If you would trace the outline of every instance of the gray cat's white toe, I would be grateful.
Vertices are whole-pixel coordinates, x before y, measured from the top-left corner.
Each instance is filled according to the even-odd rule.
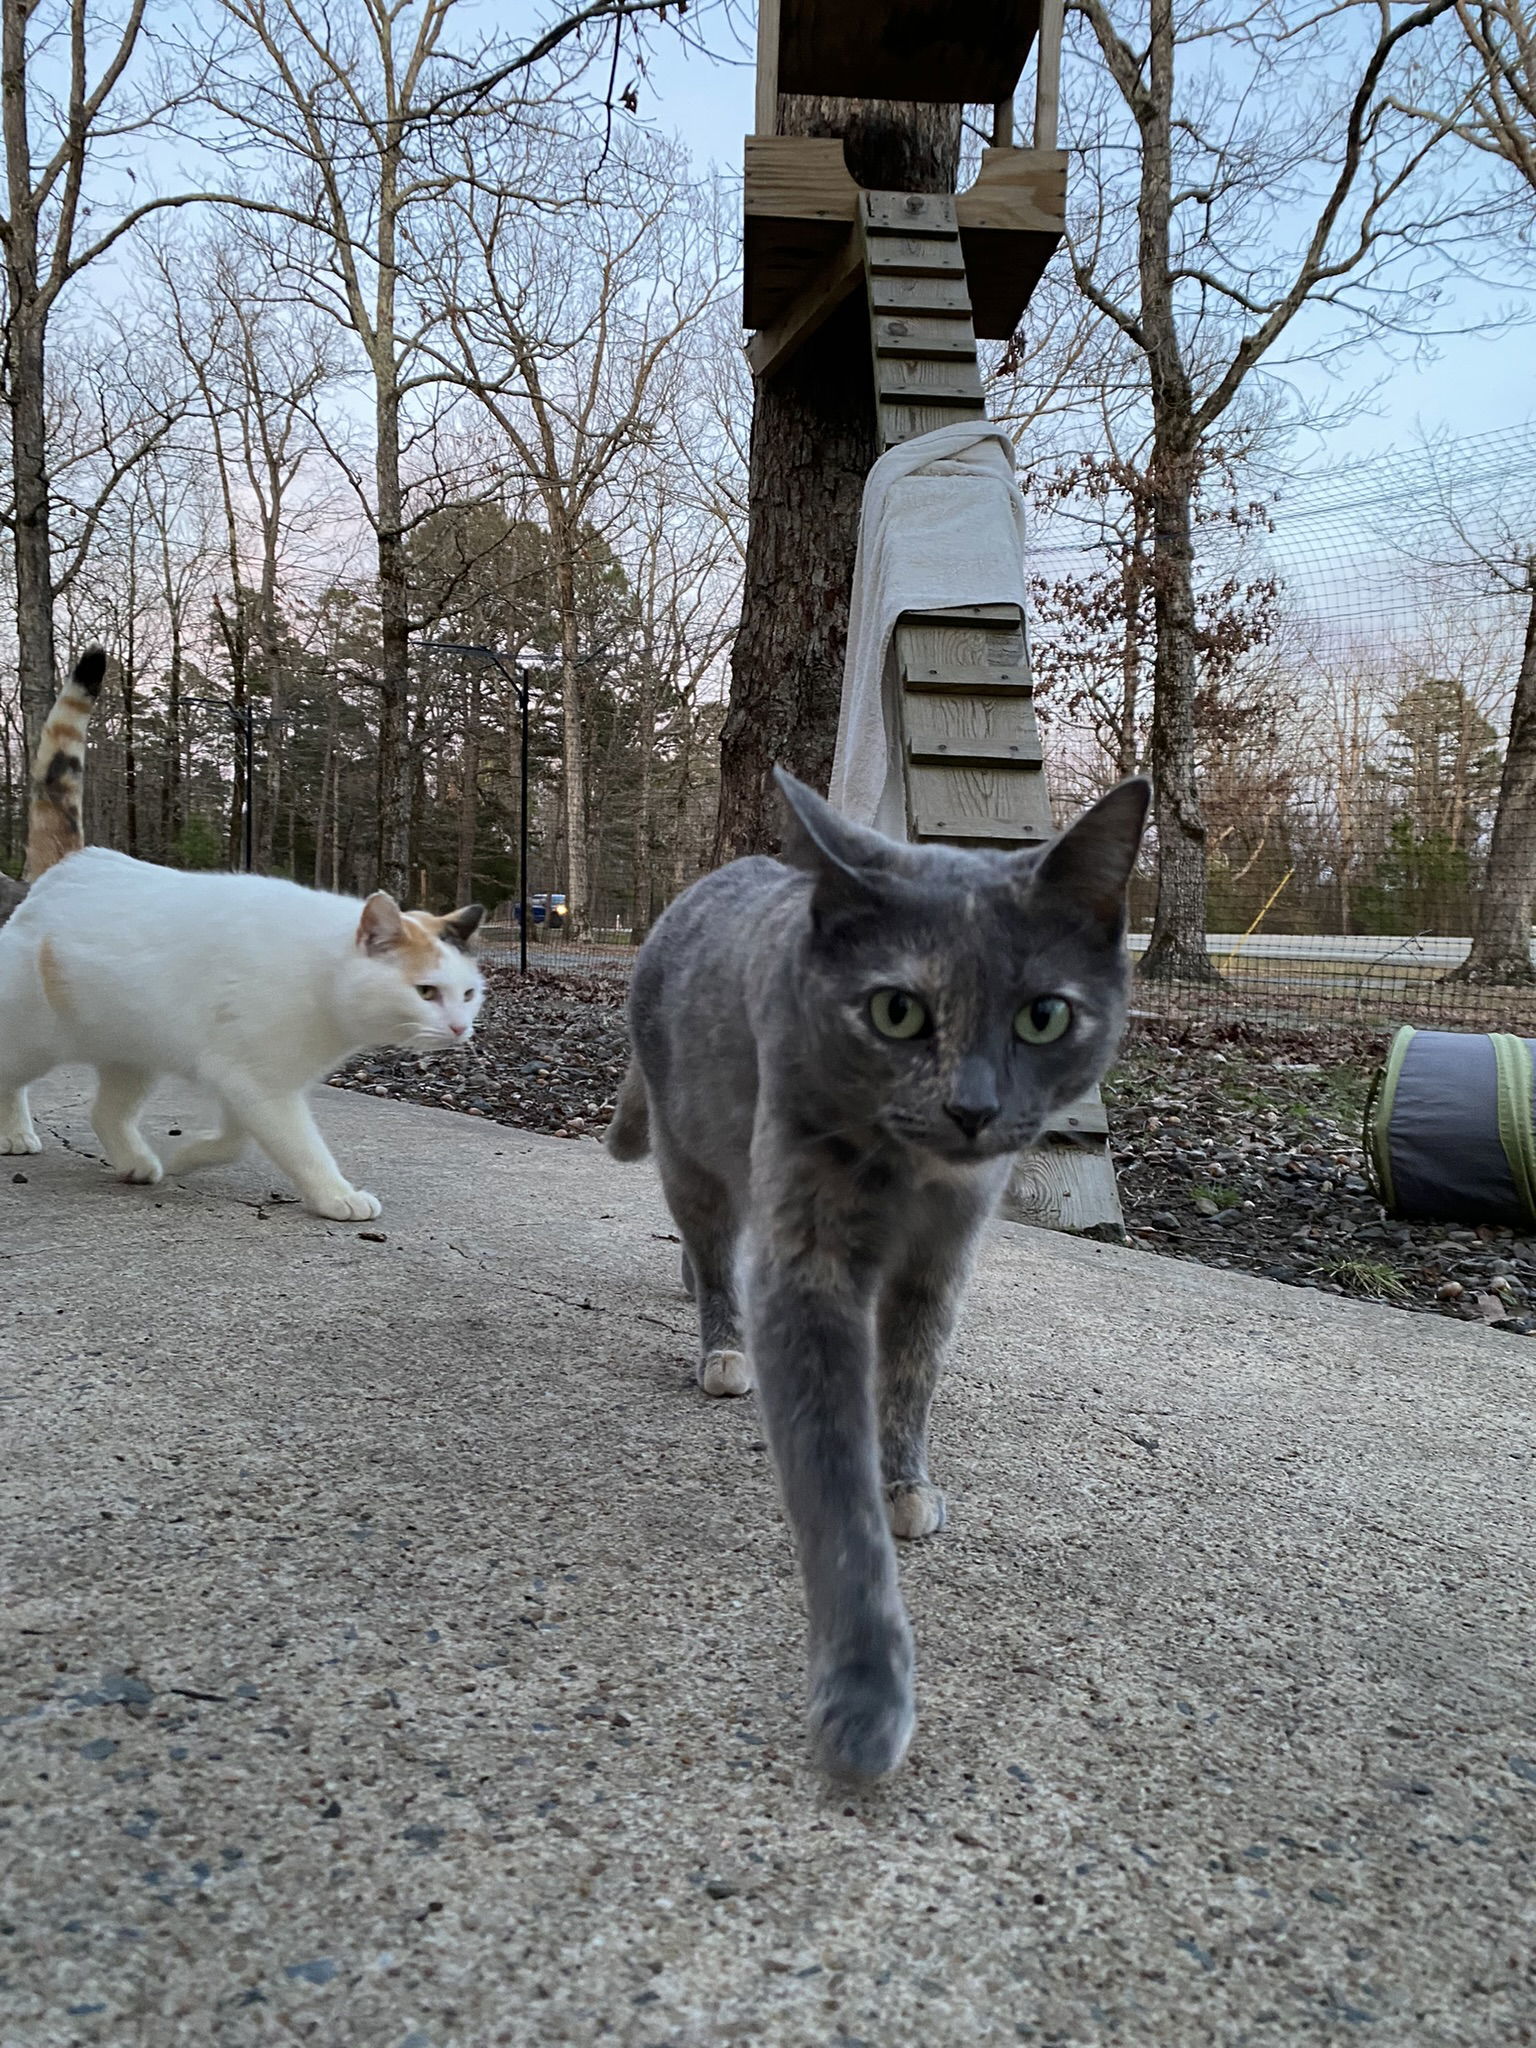
[[[947,1507],[943,1491],[930,1483],[900,1483],[886,1487],[887,1516],[893,1536],[899,1540],[914,1541],[941,1531],[947,1521]]]
[[[741,1351],[722,1350],[709,1353],[702,1362],[698,1375],[699,1386],[707,1394],[714,1397],[734,1397],[747,1394],[753,1389],[754,1379],[749,1361]]]

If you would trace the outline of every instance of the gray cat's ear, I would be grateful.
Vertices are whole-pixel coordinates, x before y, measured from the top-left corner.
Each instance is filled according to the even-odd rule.
[[[1090,808],[1050,845],[1034,869],[1035,889],[1049,889],[1076,900],[1089,913],[1106,924],[1119,925],[1124,918],[1126,890],[1137,860],[1151,795],[1151,783],[1140,777],[1121,782]]]
[[[777,765],[773,773],[785,805],[785,828],[779,858],[823,881],[848,882],[864,890],[875,875],[889,869],[891,845],[882,835],[843,818],[821,796]]]

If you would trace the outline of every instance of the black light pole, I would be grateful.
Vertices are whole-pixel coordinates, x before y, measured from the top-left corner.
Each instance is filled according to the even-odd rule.
[[[521,665],[511,669],[502,655],[495,650],[476,644],[451,642],[433,639],[422,643],[429,650],[479,658],[493,663],[517,694],[521,723],[520,744],[519,945],[519,972],[525,976],[529,970],[527,957],[529,910],[528,873],[529,825],[529,721],[531,670]]]
[[[243,739],[244,796],[243,837],[243,872],[254,872],[254,784],[255,762],[254,735],[254,713],[250,705],[238,706],[226,700],[186,695],[181,701],[185,704],[203,705],[222,710],[228,714]]]

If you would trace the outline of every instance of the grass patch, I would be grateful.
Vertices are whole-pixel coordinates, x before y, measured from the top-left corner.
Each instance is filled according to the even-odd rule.
[[[1224,1210],[1241,1207],[1245,1198],[1241,1192],[1234,1188],[1197,1185],[1191,1190],[1193,1199],[1202,1199],[1211,1203],[1219,1210]]]
[[[1382,1262],[1358,1258],[1342,1258],[1323,1265],[1320,1269],[1323,1277],[1354,1292],[1380,1299],[1397,1302],[1411,1299],[1411,1292],[1394,1268]]]

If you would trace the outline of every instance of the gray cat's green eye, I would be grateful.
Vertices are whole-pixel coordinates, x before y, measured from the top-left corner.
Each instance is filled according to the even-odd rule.
[[[1014,1019],[1014,1031],[1019,1039],[1029,1044],[1044,1045],[1060,1039],[1068,1029],[1072,1020],[1072,1008],[1065,998],[1057,996],[1043,996],[1019,1008]]]
[[[882,989],[872,994],[869,1004],[870,1019],[877,1031],[884,1037],[897,1041],[914,1039],[926,1034],[931,1028],[927,1007],[917,997],[898,989]]]

